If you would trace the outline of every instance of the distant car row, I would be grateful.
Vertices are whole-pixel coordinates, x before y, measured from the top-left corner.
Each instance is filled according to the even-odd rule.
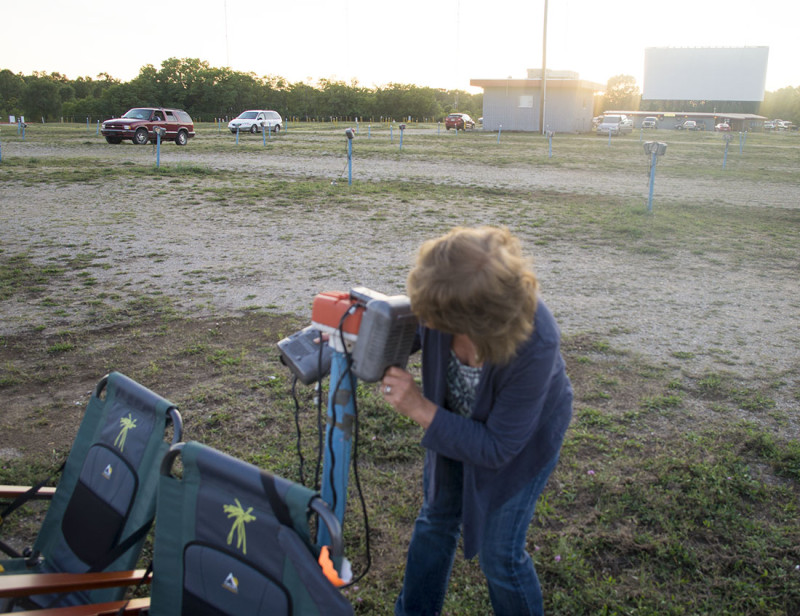
[[[143,145],[149,142],[155,142],[160,134],[162,141],[173,141],[179,145],[186,145],[188,139],[195,136],[194,126],[191,118],[184,110],[164,108],[132,108],[119,118],[103,121],[101,132],[108,143],[119,144],[123,140],[131,140],[134,144]],[[246,110],[228,124],[228,129],[233,133],[241,132],[258,133],[264,130],[277,133],[283,129],[280,113],[270,110]],[[632,120],[623,114],[611,114],[593,118],[597,134],[618,135],[632,132],[634,127]],[[450,113],[445,120],[446,129],[466,130],[475,128],[476,123],[467,113]],[[792,123],[781,120],[764,121],[764,130],[797,130]],[[687,120],[674,125],[675,130],[705,130],[706,126],[703,121]],[[648,115],[642,122],[641,129],[657,129],[659,125],[658,117]],[[715,125],[714,130],[722,132],[732,130],[726,121]]]
[[[789,121],[785,121],[778,119],[773,120],[769,120],[764,122],[763,127],[765,131],[770,131],[775,130],[779,131],[784,130],[797,130],[797,127],[793,125],[793,123]]]
[[[186,145],[188,139],[195,136],[194,126],[191,117],[184,110],[165,108],[145,108],[132,108],[119,118],[107,120],[102,123],[101,133],[109,144],[118,144],[125,140],[131,140],[134,144],[141,145],[156,141],[160,135],[162,141],[172,141],[181,146]],[[229,123],[228,127],[231,132],[244,131],[256,133],[266,130],[277,133],[282,129],[282,118],[277,112],[269,110],[246,110]]]
[[[633,132],[633,121],[625,115],[611,115],[599,116],[593,119],[597,134],[607,134],[616,135]],[[688,120],[674,124],[674,129],[679,130],[690,130],[697,131],[706,129],[705,123],[701,121]],[[643,119],[641,126],[642,129],[655,129],[659,128],[659,122],[657,116],[648,116]],[[715,125],[714,131],[731,131],[730,125],[726,122],[722,122]]]

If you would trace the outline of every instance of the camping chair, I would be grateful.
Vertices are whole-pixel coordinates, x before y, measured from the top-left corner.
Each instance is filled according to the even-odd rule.
[[[159,488],[150,616],[241,616],[336,616],[353,614],[352,606],[322,571],[318,559],[321,550],[310,541],[309,518],[314,511],[332,536],[330,551],[333,562],[339,566],[343,550],[341,530],[337,519],[316,492],[276,476],[197,442],[172,446],[163,463]],[[172,467],[179,456],[182,464],[182,478],[173,476]]]
[[[6,546],[1,546],[12,558],[0,561],[1,574],[38,574],[91,573],[132,569],[139,557],[145,538],[154,518],[159,468],[169,445],[164,439],[168,425],[172,423],[173,443],[179,442],[182,435],[182,419],[174,405],[122,374],[113,371],[98,383],[92,395],[44,520],[32,549],[22,556]],[[29,596],[20,604],[24,607],[48,607],[113,601],[122,597],[125,588],[114,588],[58,594],[44,593],[31,585]],[[3,513],[14,509],[36,493],[30,492],[7,507]]]
[[[311,544],[308,523],[312,512],[316,512],[331,536],[330,556],[334,563],[341,562],[343,548],[341,530],[337,519],[317,493],[196,442],[173,445],[162,464],[158,496],[151,595],[148,614],[152,616],[350,616],[354,613],[351,605],[322,571],[318,559],[321,550]],[[122,602],[93,606],[78,606],[49,611],[46,616],[83,616],[109,613],[114,615]],[[50,576],[48,582],[55,587],[61,584],[86,583],[86,576]],[[147,599],[134,599],[128,604],[126,614],[138,614]],[[180,456],[182,478],[173,475],[173,467]],[[130,572],[129,584],[136,582],[136,577]]]

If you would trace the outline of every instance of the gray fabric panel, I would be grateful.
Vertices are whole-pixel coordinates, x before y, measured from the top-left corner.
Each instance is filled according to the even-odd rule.
[[[136,486],[136,479],[130,469],[119,457],[116,453],[103,446],[95,446],[90,449],[80,475],[81,481],[122,516],[126,515],[135,492]]]
[[[244,490],[238,492],[228,486],[224,488],[203,483],[199,489],[197,498],[195,539],[200,542],[208,543],[237,554],[244,558],[277,579],[281,579],[283,568],[283,555],[277,539],[280,525],[271,512],[265,498],[258,499]],[[237,525],[237,518],[231,512],[240,508],[246,516],[242,522]]]
[[[209,448],[204,448],[197,452],[196,464],[201,480],[224,489],[231,489],[232,484],[244,493],[263,495],[263,488],[261,482],[259,469],[252,465],[238,459]]]
[[[191,545],[185,550],[184,569],[184,588],[226,614],[256,616],[274,616],[289,614],[289,602],[285,592],[276,582],[255,569],[234,558],[208,547],[199,545]]]

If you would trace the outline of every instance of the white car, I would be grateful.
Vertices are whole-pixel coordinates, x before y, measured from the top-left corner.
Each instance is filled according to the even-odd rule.
[[[620,135],[624,133],[631,133],[633,130],[633,122],[624,115],[605,115],[597,126],[596,130],[597,134],[601,134]]]
[[[657,117],[652,116],[644,117],[641,127],[643,129],[658,129],[658,121]]]
[[[272,132],[279,133],[282,127],[282,118],[278,112],[269,110],[246,110],[228,124],[229,129],[234,135],[237,131],[242,132],[258,133],[264,128]]]

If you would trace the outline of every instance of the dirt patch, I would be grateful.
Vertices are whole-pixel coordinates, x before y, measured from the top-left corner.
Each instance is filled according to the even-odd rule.
[[[114,370],[122,372],[178,404],[194,440],[214,426],[215,401],[233,394],[242,413],[235,423],[240,426],[253,424],[265,409],[274,408],[277,402],[271,400],[269,385],[273,380],[287,381],[286,368],[280,364],[275,342],[298,328],[297,318],[262,314],[250,314],[240,318],[188,319],[168,317],[109,327],[89,328],[70,337],[75,342],[68,350],[53,352],[54,345],[63,340],[65,335],[23,334],[4,337],[0,352],[0,365],[15,366],[3,386],[5,412],[0,415],[0,460],[9,460],[50,451],[56,457],[68,451],[90,396],[102,375]],[[243,381],[230,376],[244,365],[250,367]],[[288,428],[292,413],[287,413],[283,423]]]

